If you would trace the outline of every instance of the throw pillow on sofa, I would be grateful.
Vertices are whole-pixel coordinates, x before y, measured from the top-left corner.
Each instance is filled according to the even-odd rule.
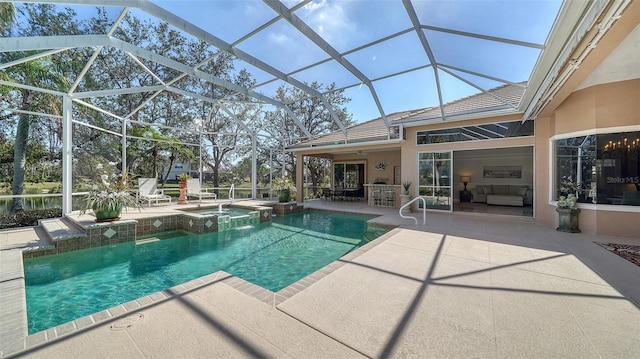
[[[490,186],[485,186],[484,189],[485,194],[493,194],[493,188]]]
[[[484,191],[484,187],[482,186],[477,186],[476,190],[478,194],[482,194],[486,193]]]
[[[526,194],[528,190],[528,188],[526,188],[522,187],[524,188],[519,188],[518,191],[518,195],[524,197]]]

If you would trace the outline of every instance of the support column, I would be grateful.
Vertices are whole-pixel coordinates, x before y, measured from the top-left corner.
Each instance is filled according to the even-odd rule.
[[[296,155],[296,189],[297,193],[296,198],[297,203],[302,204],[304,201],[304,168],[303,155],[299,151]]]
[[[251,174],[252,194],[252,198],[255,199],[257,198],[257,133],[251,133],[252,147],[252,170]]]
[[[201,186],[202,186],[204,178],[203,177],[202,152],[203,137],[202,130],[202,126],[200,127],[199,136],[199,179]]]
[[[273,150],[271,149],[269,149],[269,157],[270,155],[269,164],[269,187],[270,185],[269,194],[269,199],[271,199],[273,195],[272,189],[273,175]]]
[[[71,212],[73,200],[72,193],[73,186],[72,185],[72,103],[71,98],[67,95],[63,95],[62,100],[63,104],[62,119],[62,200],[62,213],[63,217]]]
[[[127,161],[126,163],[127,155],[127,120],[123,118],[122,125],[122,135],[121,142],[122,146],[121,153],[121,160],[122,166],[121,173],[124,175],[127,170]]]

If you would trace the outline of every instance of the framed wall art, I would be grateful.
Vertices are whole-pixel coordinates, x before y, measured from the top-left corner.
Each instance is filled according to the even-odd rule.
[[[483,178],[522,178],[522,166],[485,166],[483,169]]]

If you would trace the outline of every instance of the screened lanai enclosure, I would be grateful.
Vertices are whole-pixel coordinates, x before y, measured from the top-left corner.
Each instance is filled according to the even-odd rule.
[[[101,177],[127,173],[134,176],[156,178],[160,186],[172,185],[180,173],[187,173],[224,195],[254,198],[270,196],[273,177],[291,176],[308,197],[318,194],[312,189],[332,182],[330,160],[311,158],[297,159],[288,146],[305,141],[310,147],[321,134],[338,133],[333,145],[347,144],[351,125],[378,118],[388,139],[404,130],[387,119],[390,114],[421,108],[439,109],[438,121],[456,121],[456,115],[447,112],[445,103],[507,84],[525,88],[520,102],[494,96],[501,105],[488,110],[523,114],[523,120],[534,119],[544,98],[539,88],[550,81],[548,74],[557,74],[556,59],[569,54],[565,45],[580,19],[605,5],[582,2],[544,1],[518,2],[516,6],[500,1],[462,2],[409,0],[397,1],[315,1],[307,0],[221,1],[71,0],[57,1],[1,2],[0,75],[0,138],[3,151],[0,182],[5,183],[2,199],[23,206],[50,198],[60,198],[63,215],[78,208],[78,201]],[[58,183],[49,187],[30,184]]]

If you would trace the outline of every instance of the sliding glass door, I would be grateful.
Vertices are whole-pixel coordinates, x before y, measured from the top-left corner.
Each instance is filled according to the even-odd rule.
[[[334,188],[361,188],[364,183],[364,163],[334,163]]]
[[[418,173],[419,193],[426,201],[427,205],[427,209],[435,209],[448,211],[452,211],[453,193],[451,185],[452,173],[452,151],[445,152],[421,152],[418,156]],[[418,201],[419,207],[422,208],[422,201]]]

